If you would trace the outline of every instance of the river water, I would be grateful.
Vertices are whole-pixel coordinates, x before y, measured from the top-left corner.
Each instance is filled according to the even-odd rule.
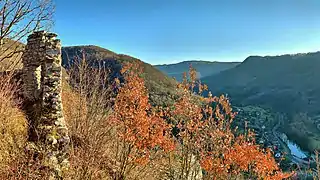
[[[287,141],[287,144],[290,150],[291,150],[291,154],[296,156],[300,158],[304,158],[307,157],[306,153],[302,151],[298,145],[293,142],[289,141]]]
[[[306,153],[303,151],[301,149],[298,145],[289,139],[286,134],[282,133],[280,134],[280,138],[284,143],[285,141],[287,145],[291,152],[291,154],[299,158],[303,158],[307,157],[307,153]]]

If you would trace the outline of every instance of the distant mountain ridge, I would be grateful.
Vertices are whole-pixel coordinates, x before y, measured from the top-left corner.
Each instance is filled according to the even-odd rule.
[[[288,120],[282,128],[295,140],[300,141],[300,145],[305,149],[312,150],[320,148],[320,129],[316,128],[320,126],[320,85],[319,81],[320,77],[320,52],[304,53],[291,55],[267,56],[250,56],[237,66],[213,75],[205,77],[201,79],[203,83],[207,84],[212,93],[216,95],[221,94],[227,94],[231,99],[232,104],[237,105],[256,105],[271,108],[275,111],[288,114]],[[293,118],[300,113],[305,113],[309,118],[297,121]]]
[[[240,62],[225,62],[209,61],[195,60],[191,60],[189,61],[185,61],[173,64],[171,64],[155,65],[155,67],[171,77],[174,77],[177,81],[181,81],[183,72],[189,71],[188,70],[190,65],[197,70],[199,78],[203,78],[220,72],[234,67],[240,64]]]
[[[240,92],[238,88],[243,88],[246,92],[255,89],[256,92],[267,94],[272,92],[262,91],[267,89],[275,91],[282,89],[295,90],[301,94],[306,93],[312,88],[320,87],[316,80],[320,77],[319,69],[320,67],[320,52],[313,53],[307,53],[303,55],[293,55],[271,56],[251,56],[245,59],[239,66],[208,77],[202,78],[202,81],[208,84],[209,88],[216,92],[234,94],[236,93],[232,91],[233,88],[237,88],[237,94],[243,94],[244,90]],[[252,92],[251,99],[253,98],[254,92]],[[281,109],[285,112],[289,111],[285,109]],[[284,108],[282,105],[278,108]],[[309,106],[306,110],[310,110]],[[257,88],[260,88],[259,92]]]

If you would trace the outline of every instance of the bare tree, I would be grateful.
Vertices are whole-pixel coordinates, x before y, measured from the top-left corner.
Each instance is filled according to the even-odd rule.
[[[0,0],[0,62],[5,61],[3,60],[14,58],[18,58],[19,54],[23,51],[23,47],[20,42],[24,40],[27,35],[35,31],[40,30],[49,30],[53,23],[52,17],[54,10],[53,3],[49,0]]]

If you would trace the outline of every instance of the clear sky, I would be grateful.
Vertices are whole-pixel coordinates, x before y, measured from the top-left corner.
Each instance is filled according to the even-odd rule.
[[[130,55],[152,64],[174,63],[186,60],[233,61],[243,61],[248,55],[275,55],[292,53],[320,51],[320,0],[56,0],[55,26],[54,31],[58,33],[64,45],[76,45],[93,44],[121,53]]]

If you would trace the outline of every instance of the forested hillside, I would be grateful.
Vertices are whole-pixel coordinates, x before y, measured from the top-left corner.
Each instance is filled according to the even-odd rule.
[[[231,99],[233,104],[238,105],[256,105],[264,107],[271,108],[276,112],[286,113],[288,117],[283,129],[286,131],[306,149],[311,151],[320,147],[320,133],[318,117],[320,113],[319,107],[320,105],[320,85],[318,82],[320,75],[319,71],[320,65],[320,52],[314,53],[276,56],[267,56],[263,57],[257,56],[250,56],[242,63],[236,67],[222,72],[218,74],[203,78],[202,81],[208,85],[210,90],[215,94],[227,94]],[[307,114],[303,116],[300,114]]]

